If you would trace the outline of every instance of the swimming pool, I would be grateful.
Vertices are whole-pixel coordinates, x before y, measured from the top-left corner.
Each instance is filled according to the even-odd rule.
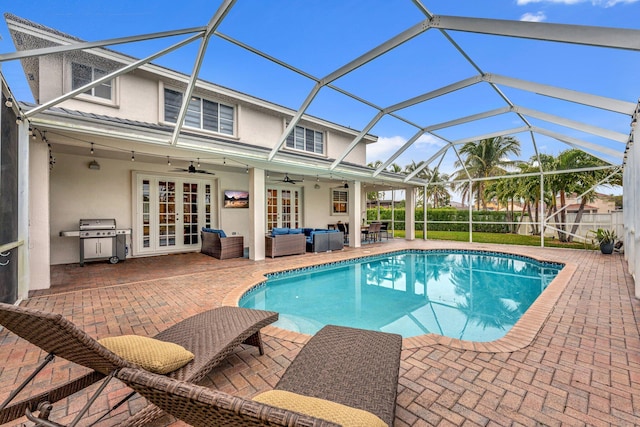
[[[313,334],[327,324],[333,324],[398,333],[405,338],[432,333],[458,339],[482,342],[493,341],[504,336],[562,269],[563,264],[539,261],[532,258],[485,251],[445,250],[408,250],[309,267],[269,275],[267,281],[253,288],[242,297],[239,306],[279,311],[281,317],[274,325],[291,331]]]

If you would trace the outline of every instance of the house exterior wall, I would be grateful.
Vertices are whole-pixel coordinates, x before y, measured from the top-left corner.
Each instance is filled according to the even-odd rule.
[[[50,181],[50,223],[49,232],[51,265],[79,262],[79,242],[77,237],[60,236],[60,231],[77,230],[79,218],[115,218],[118,229],[132,229],[136,232],[135,208],[132,204],[133,171],[154,175],[185,177],[185,174],[168,173],[166,164],[155,164],[98,157],[56,153],[54,148],[56,163],[49,172],[47,150],[41,151],[40,167],[31,167],[34,181],[40,183]],[[217,220],[215,226],[224,229],[227,234],[239,234],[245,236],[245,247],[249,244],[248,240],[250,209],[224,209],[223,204],[223,190],[249,190],[249,175],[242,170],[235,172],[215,170],[217,211],[214,215]],[[299,184],[302,194],[302,223],[305,227],[324,228],[339,221],[348,222],[348,216],[331,214],[331,189],[337,185],[324,182],[307,181]],[[96,159],[101,166],[100,170],[89,169],[87,164]],[[37,246],[43,248],[47,246],[45,241],[38,242],[38,233],[33,235]],[[133,253],[131,239],[127,238],[130,257]],[[39,222],[49,222],[49,217],[39,215]],[[37,144],[39,148],[47,147],[43,144]],[[250,194],[250,205],[254,201]],[[315,189],[316,183],[321,188]]]
[[[61,103],[61,107],[108,116],[148,123],[174,125],[164,122],[164,82],[156,75],[142,71],[135,71],[115,78],[113,94],[114,100],[110,102],[82,94]],[[197,87],[193,95],[228,105],[234,106],[236,114],[235,121],[235,135],[231,136],[197,129],[189,129],[190,132],[211,136],[217,136],[239,142],[272,149],[279,140],[286,127],[287,121],[290,117],[276,111],[270,111],[261,107],[256,107],[241,99],[230,99],[228,95],[223,96]],[[47,75],[46,79],[40,79],[40,103],[48,102],[71,90],[71,58],[60,55],[50,55],[49,59],[41,59],[40,75]],[[341,155],[356,135],[341,132],[313,122],[301,121],[299,125],[323,132],[325,137],[325,155],[320,157],[336,158]],[[366,164],[366,149],[363,142],[348,154],[344,161],[362,165]],[[168,88],[184,91],[184,89],[166,84]],[[311,153],[304,153],[308,155],[315,155]]]

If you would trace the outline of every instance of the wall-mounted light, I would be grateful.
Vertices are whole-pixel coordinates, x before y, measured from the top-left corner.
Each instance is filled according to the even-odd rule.
[[[167,165],[170,166],[171,166],[171,163],[170,158],[171,157],[167,156]]]
[[[314,189],[320,189],[320,185],[316,183],[314,186]]]
[[[100,170],[100,164],[95,160],[94,160],[89,163],[88,168],[92,170]]]
[[[91,145],[90,154],[93,155],[94,153],[94,144],[92,141]]]
[[[7,98],[7,100],[5,102],[6,107],[11,108],[13,106],[13,102],[12,98]]]
[[[346,189],[350,188],[349,187],[348,183],[345,182],[344,187]]]
[[[201,166],[199,158],[197,158],[197,167],[200,168]]]
[[[134,151],[131,151],[131,161],[134,162],[135,160],[135,158]]]

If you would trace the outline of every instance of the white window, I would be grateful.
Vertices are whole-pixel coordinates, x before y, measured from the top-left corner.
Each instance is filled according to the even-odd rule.
[[[300,126],[296,126],[294,130],[289,134],[286,140],[286,147],[294,149],[319,154],[324,154],[324,133]]]
[[[332,203],[332,214],[337,215],[344,215],[348,214],[348,189],[332,189],[331,197]]]
[[[106,71],[87,65],[76,63],[72,63],[72,91],[92,82],[93,81],[103,77],[108,74]],[[84,92],[85,94],[109,100],[112,100],[112,86],[113,88],[112,80],[108,80],[95,87]]]
[[[184,125],[189,127],[212,131],[229,135],[234,135],[234,107],[207,100],[196,96],[192,96],[188,106]],[[164,121],[172,123],[176,123],[184,95],[180,92],[165,88],[164,93]]]

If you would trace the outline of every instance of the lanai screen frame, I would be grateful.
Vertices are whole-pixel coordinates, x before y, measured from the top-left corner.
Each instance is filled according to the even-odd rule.
[[[421,0],[411,0],[425,19],[322,77],[318,77],[220,32],[218,28],[235,4],[237,0],[224,0],[206,26],[95,42],[80,42],[69,45],[0,55],[0,62],[53,53],[65,52],[181,35],[189,35],[184,40],[95,81],[24,113],[26,119],[113,78],[137,68],[169,52],[196,41],[200,42],[190,78],[170,144],[177,145],[185,118],[189,99],[195,87],[210,38],[216,36],[313,81],[314,85],[278,140],[264,160],[271,163],[278,156],[290,131],[297,125],[320,90],[326,87],[376,110],[376,114],[351,143],[328,167],[327,172],[340,172],[345,158],[383,117],[388,116],[401,121],[416,129],[415,134],[400,148],[371,173],[371,179],[379,178],[381,183],[391,182],[380,175],[393,161],[424,135],[430,135],[447,144],[411,173],[401,178],[406,187],[429,185],[415,176],[451,149],[462,163],[456,147],[467,142],[524,132],[530,133],[535,156],[540,154],[535,138],[535,133],[548,136],[570,147],[589,152],[610,164],[612,169],[622,169],[625,196],[625,241],[630,264],[640,264],[640,258],[635,259],[635,245],[640,243],[635,234],[635,224],[640,224],[640,214],[635,215],[635,201],[637,193],[634,168],[626,168],[626,164],[635,165],[633,161],[638,154],[633,143],[639,107],[637,103],[600,96],[490,73],[480,67],[454,39],[449,32],[454,31],[635,51],[640,51],[640,30],[502,20],[435,15],[428,10]],[[381,106],[334,85],[336,80],[429,30],[439,31],[469,64],[477,71],[476,75],[392,105]],[[477,84],[487,84],[504,102],[506,106],[437,124],[418,124],[399,113],[403,109]],[[501,85],[628,116],[630,120],[630,131],[628,135],[609,129],[605,129],[520,106],[511,101],[502,90]],[[522,122],[522,126],[482,135],[473,135],[459,140],[449,140],[436,132],[441,129],[502,114],[513,114]],[[527,117],[532,117],[618,142],[625,146],[624,150],[615,150],[531,124]],[[491,179],[514,178],[520,175],[510,175]],[[540,178],[546,174],[540,165]],[[470,181],[476,180],[467,173]]]

